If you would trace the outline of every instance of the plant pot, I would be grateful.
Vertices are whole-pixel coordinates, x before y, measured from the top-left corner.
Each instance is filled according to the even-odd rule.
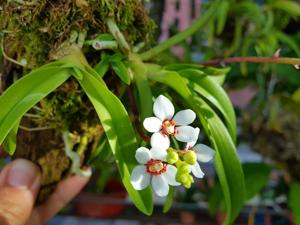
[[[195,222],[195,217],[194,213],[193,213],[189,211],[181,211],[180,214],[180,220],[182,224],[194,224]]]
[[[106,189],[108,193],[98,193],[84,192],[79,195],[76,199],[74,204],[74,208],[77,215],[85,217],[106,218],[111,218],[119,216],[123,211],[125,207],[125,199],[127,195],[126,191],[122,185],[116,180],[112,180],[108,182]]]

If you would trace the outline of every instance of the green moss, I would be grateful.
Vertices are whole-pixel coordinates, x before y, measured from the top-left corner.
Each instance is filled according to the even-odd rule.
[[[146,45],[153,41],[152,34],[155,27],[154,23],[148,16],[143,6],[139,0],[66,0],[62,1],[54,0],[41,0],[34,4],[21,4],[14,1],[6,1],[0,5],[0,32],[4,32],[4,48],[7,54],[12,57],[17,59],[26,58],[29,64],[28,69],[37,67],[51,60],[61,45],[69,39],[72,31],[87,31],[87,39],[91,39],[97,35],[108,32],[108,30],[105,24],[105,19],[109,17],[114,17],[117,24],[125,35],[129,44],[134,45],[143,41]]]

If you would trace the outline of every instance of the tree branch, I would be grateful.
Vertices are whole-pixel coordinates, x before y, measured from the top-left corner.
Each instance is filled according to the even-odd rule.
[[[274,57],[231,57],[223,59],[218,59],[201,62],[199,63],[202,65],[208,66],[212,66],[224,64],[241,63],[245,62],[250,63],[269,64],[287,64],[292,65],[297,69],[299,69],[300,63],[300,58],[277,57],[272,56]]]

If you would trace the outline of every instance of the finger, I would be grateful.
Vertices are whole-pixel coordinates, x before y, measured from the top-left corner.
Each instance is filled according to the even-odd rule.
[[[55,191],[49,198],[45,203],[35,208],[31,218],[30,221],[32,222],[29,224],[42,224],[46,222],[76,196],[86,184],[90,178],[90,176],[72,176],[60,182],[57,187]]]
[[[29,161],[24,159],[18,159],[7,165],[1,172],[0,175],[0,224],[7,225],[21,225],[25,224],[29,217],[31,213],[34,204],[35,198],[38,192],[40,184],[41,176],[39,168],[35,165]]]

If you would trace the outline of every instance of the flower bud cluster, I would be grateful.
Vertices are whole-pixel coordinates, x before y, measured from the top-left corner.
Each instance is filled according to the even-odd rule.
[[[206,162],[213,158],[214,151],[207,146],[203,148],[204,145],[196,145],[200,130],[196,128],[189,126],[196,118],[196,114],[190,109],[183,110],[178,112],[174,115],[174,105],[164,96],[160,95],[154,102],[153,110],[155,117],[146,118],[143,123],[146,130],[152,133],[150,144],[151,144],[151,150],[144,147],[138,148],[135,155],[136,159],[141,165],[136,166],[132,172],[131,179],[131,183],[136,190],[142,190],[151,184],[154,191],[158,196],[167,196],[169,189],[169,185],[174,186],[182,185],[187,188],[190,188],[194,180],[193,176],[197,178],[201,178],[205,175],[200,168],[198,161],[206,160]],[[170,146],[170,138],[173,138],[177,141],[186,143],[184,149],[176,149]]]

